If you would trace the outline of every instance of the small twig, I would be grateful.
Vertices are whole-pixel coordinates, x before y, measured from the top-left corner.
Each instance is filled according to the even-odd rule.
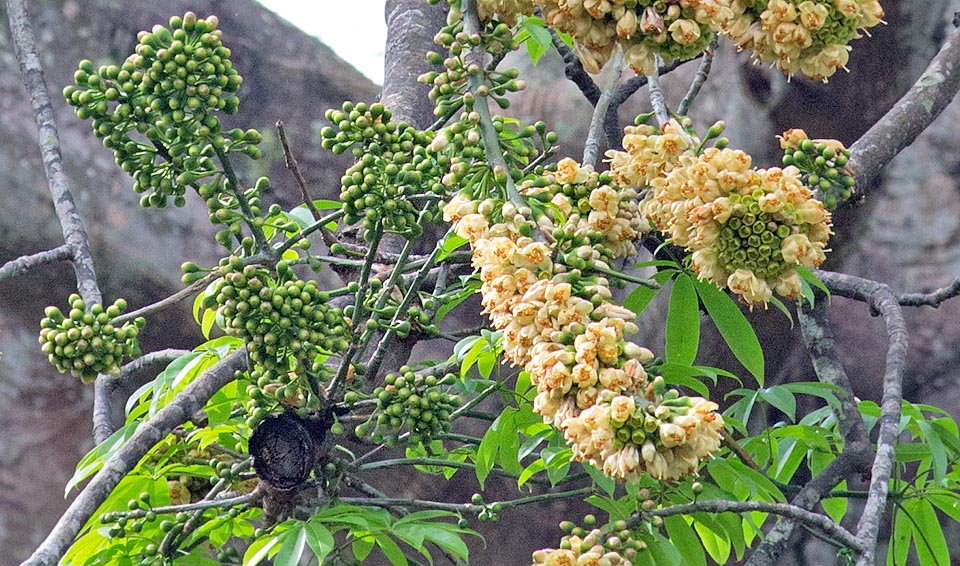
[[[648,82],[648,95],[658,123],[661,127],[669,121],[669,113],[666,104],[660,81],[660,68],[662,64],[662,60],[658,54],[655,58],[656,62],[652,73],[647,76]]]
[[[715,51],[718,46],[718,40],[715,33],[712,39],[702,58],[699,68],[687,92],[678,107],[677,114],[682,115],[687,115],[692,104],[708,77],[710,72]]]
[[[32,269],[55,262],[67,260],[71,260],[73,256],[73,249],[68,243],[61,246],[45,251],[30,255],[22,256],[18,258],[7,262],[0,266],[0,281],[21,275]]]
[[[276,124],[284,153],[286,167],[292,172],[299,187],[302,199],[310,211],[314,219],[318,221],[321,219],[321,215],[308,193],[305,180],[301,173],[296,159],[291,152],[285,130],[283,122],[279,119]]]
[[[218,272],[212,272],[188,286],[172,295],[154,303],[133,311],[118,316],[111,320],[111,324],[117,326],[134,319],[163,309],[194,295],[220,276]]]
[[[960,278],[957,278],[949,285],[930,293],[906,293],[898,295],[898,303],[902,306],[909,306],[913,307],[926,306],[937,308],[945,301],[954,297],[960,296]]]
[[[510,500],[505,500],[481,504],[465,503],[452,503],[429,501],[410,498],[338,498],[341,503],[387,507],[402,506],[462,512],[479,513],[491,505],[498,504],[503,508],[519,507],[524,505],[546,501],[582,496],[592,492],[592,486],[561,492],[551,492]]]
[[[584,166],[595,166],[599,151],[600,136],[604,130],[604,124],[611,99],[616,91],[622,75],[624,60],[624,55],[622,49],[618,47],[613,60],[613,69],[607,86],[602,93],[595,106],[584,147],[583,156],[581,163]]]
[[[761,469],[748,452],[746,452],[726,429],[721,429],[720,434],[723,441],[737,456],[743,463],[755,471],[763,473]]]
[[[620,85],[610,103],[605,121],[605,132],[609,147],[616,150],[622,150],[622,137],[623,133],[620,127],[618,112],[620,106],[648,82],[646,75],[639,75],[629,79]],[[677,61],[659,69],[659,75],[663,76],[676,69],[688,61]]]

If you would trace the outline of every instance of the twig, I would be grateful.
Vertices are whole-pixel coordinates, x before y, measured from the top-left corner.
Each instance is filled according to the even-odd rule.
[[[829,517],[803,509],[791,504],[757,501],[703,500],[687,504],[675,505],[643,512],[639,515],[642,520],[647,520],[651,517],[666,517],[699,513],[715,513],[732,512],[736,513],[759,512],[775,514],[793,519],[809,527],[825,534],[831,539],[838,542],[864,556],[867,551],[862,541],[845,529],[832,521]]]
[[[883,382],[883,391],[876,454],[871,471],[869,494],[857,527],[858,537],[866,549],[858,561],[858,566],[873,564],[877,537],[888,495],[889,481],[894,464],[902,401],[902,380],[905,367],[908,335],[900,306],[894,293],[884,284],[848,275],[816,270],[815,274],[834,294],[864,302],[883,317],[889,339]]]
[[[960,295],[960,278],[957,278],[949,285],[930,293],[906,293],[898,295],[898,303],[902,306],[909,306],[913,307],[926,306],[937,308],[945,301],[949,299]]]
[[[305,181],[301,173],[296,159],[291,152],[285,130],[283,122],[279,119],[276,124],[284,153],[286,167],[292,172],[300,190],[301,197],[313,216],[314,220],[319,221],[321,218],[321,214],[310,197],[307,190]]]
[[[7,262],[0,266],[0,281],[21,275],[32,269],[55,262],[73,259],[73,248],[68,243],[61,246],[45,251],[30,255],[22,256],[18,258]]]
[[[607,88],[602,93],[595,106],[583,152],[582,165],[588,165],[595,166],[599,151],[599,138],[604,129],[604,124],[611,99],[615,93],[622,75],[624,60],[624,55],[622,49],[618,47],[612,63],[613,67]]]
[[[601,92],[599,88],[583,67],[576,54],[559,36],[553,28],[549,26],[553,44],[555,48],[561,56],[565,65],[564,71],[566,78],[575,84],[592,106],[595,106],[600,98]]]
[[[860,193],[864,194],[879,176],[882,169],[902,150],[913,142],[934,120],[953,99],[960,88],[960,27],[950,33],[940,50],[908,92],[878,121],[850,147],[851,155],[848,165],[855,179],[855,185]]]
[[[648,82],[648,95],[656,117],[659,126],[662,126],[669,121],[669,114],[664,97],[660,81],[660,68],[662,64],[662,60],[658,54],[655,58],[656,62],[652,73],[647,76]]]
[[[538,502],[582,496],[592,492],[592,486],[578,489],[561,492],[551,492],[510,500],[506,500],[481,504],[465,503],[451,503],[428,501],[410,498],[338,498],[341,503],[387,507],[402,506],[443,510],[458,512],[479,512],[494,504],[498,504],[503,508],[517,507]]]
[[[726,429],[721,429],[720,434],[723,441],[737,456],[743,463],[755,471],[762,473],[762,470],[746,450],[742,447],[739,444]]]
[[[648,82],[646,75],[639,75],[629,79],[620,85],[610,103],[605,121],[605,132],[608,142],[608,146],[613,149],[622,150],[622,137],[623,133],[620,127],[618,112],[620,106]],[[676,69],[688,61],[677,61],[659,69],[659,75],[663,76]]]
[[[210,399],[220,389],[235,378],[235,372],[246,367],[246,348],[240,348],[222,359],[191,383],[170,403],[156,413],[153,418],[139,426],[133,435],[104,465],[63,514],[56,525],[39,547],[21,566],[55,566],[89,519],[122,479],[132,470],[143,456],[158,442],[177,427],[184,423]]]
[[[677,114],[682,115],[688,114],[690,107],[706,81],[709,75],[711,69],[715,51],[718,46],[718,41],[717,36],[715,33],[712,39],[702,58],[697,72],[687,92],[678,107]]]
[[[111,320],[111,324],[117,326],[134,319],[163,309],[179,302],[195,294],[206,287],[210,282],[220,277],[220,273],[212,272],[181,290],[161,300],[133,311],[118,316]]]

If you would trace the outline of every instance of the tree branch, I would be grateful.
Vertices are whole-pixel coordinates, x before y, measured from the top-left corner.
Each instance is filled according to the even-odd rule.
[[[936,118],[955,96],[960,86],[960,29],[954,29],[949,35],[940,50],[908,92],[850,148],[851,154],[848,166],[852,171],[855,179],[855,186],[863,195],[879,176],[882,169],[902,150],[913,142]]]
[[[89,519],[117,485],[152,447],[204,406],[209,399],[220,389],[235,378],[235,372],[246,368],[246,348],[240,348],[219,361],[190,384],[169,404],[156,413],[154,417],[140,425],[134,434],[103,466],[60,518],[57,524],[39,547],[21,566],[55,566]]]
[[[957,278],[949,285],[930,293],[905,293],[898,295],[898,303],[902,306],[909,306],[913,307],[926,306],[937,308],[945,301],[949,299],[960,295],[960,278]]]
[[[872,468],[867,500],[857,527],[858,538],[867,549],[857,562],[859,566],[873,564],[876,543],[880,524],[888,496],[889,481],[895,460],[895,449],[898,436],[902,397],[902,381],[906,358],[908,336],[901,309],[896,296],[887,285],[853,276],[817,270],[815,274],[834,294],[867,303],[873,311],[883,317],[889,339],[883,382],[883,391],[876,454]]]
[[[862,555],[867,551],[862,541],[845,529],[832,521],[829,517],[815,513],[791,504],[757,501],[704,500],[687,504],[677,505],[646,511],[639,515],[647,521],[651,517],[666,517],[678,515],[686,515],[699,512],[714,513],[733,512],[737,513],[752,512],[764,512],[778,515],[792,519],[826,535],[831,539],[838,542]]]
[[[553,27],[548,27],[551,34],[553,44],[555,48],[561,56],[565,65],[564,71],[566,78],[575,84],[592,106],[596,106],[601,94],[600,89],[585,70],[576,54],[560,37]]]
[[[66,260],[71,260],[73,255],[73,248],[68,244],[64,244],[56,248],[30,255],[26,255],[7,262],[0,266],[0,281],[21,275],[32,269],[54,262]]]
[[[839,360],[832,328],[827,317],[827,299],[821,295],[817,297],[814,307],[810,308],[805,304],[798,309],[800,325],[804,340],[819,380],[837,387],[836,396],[840,404],[840,410],[833,409],[839,431],[845,440],[841,454],[796,494],[790,504],[810,510],[841,481],[857,470],[864,471],[868,470],[873,453],[864,422],[859,416],[858,406],[844,368]],[[752,554],[748,565],[774,564],[783,553],[798,523],[796,519],[782,518]]]
[[[584,147],[583,157],[581,162],[583,166],[590,165],[595,167],[599,151],[599,141],[601,133],[604,132],[604,124],[609,115],[607,111],[611,101],[618,89],[619,82],[622,75],[624,60],[623,49],[617,48],[613,61],[613,67],[607,88],[602,93],[595,106]]]
[[[38,130],[41,155],[56,213],[60,222],[65,243],[73,249],[72,260],[77,280],[78,290],[88,307],[102,302],[84,223],[77,210],[63,166],[58,133],[40,59],[36,49],[36,40],[24,0],[6,0],[8,15],[16,56],[19,63],[25,88],[30,98]]]
[[[715,51],[718,47],[718,39],[715,33],[709,45],[704,53],[698,70],[687,92],[678,107],[677,114],[682,115],[688,114],[690,107],[708,78],[710,72]]]

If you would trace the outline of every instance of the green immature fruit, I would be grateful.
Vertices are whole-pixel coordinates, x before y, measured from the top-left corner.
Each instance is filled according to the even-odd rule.
[[[71,308],[69,317],[65,317],[57,307],[52,306],[45,308],[45,317],[41,320],[39,340],[42,352],[47,355],[49,361],[62,373],[68,372],[86,382],[92,381],[100,374],[119,375],[122,361],[139,355],[137,337],[146,320],[141,317],[118,326],[110,323],[111,319],[120,315],[127,307],[126,301],[120,299],[105,309],[100,305],[94,305],[87,313],[85,302],[79,295],[73,294],[69,299]]]

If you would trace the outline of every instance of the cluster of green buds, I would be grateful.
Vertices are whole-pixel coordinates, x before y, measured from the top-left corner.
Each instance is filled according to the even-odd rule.
[[[405,122],[394,122],[390,111],[379,103],[368,105],[364,103],[354,104],[348,101],[344,103],[341,110],[328,110],[325,117],[334,125],[321,130],[322,146],[338,154],[351,149],[358,160],[342,177],[341,199],[344,204],[345,224],[354,224],[362,221],[368,241],[372,240],[375,228],[380,221],[385,229],[409,238],[418,237],[422,232],[422,223],[431,221],[437,212],[435,204],[447,192],[440,179],[448,164],[448,157],[431,155],[425,148],[432,142],[433,133],[418,130]],[[425,217],[418,218],[417,200],[428,202],[422,213]]]
[[[438,435],[450,430],[450,415],[461,403],[460,397],[445,390],[457,379],[452,373],[441,378],[431,375],[417,375],[409,366],[402,366],[398,374],[388,374],[385,378],[385,385],[374,390],[373,395],[377,402],[374,420],[358,425],[355,431],[358,437],[370,436],[375,443],[385,442],[389,445],[396,444],[402,434],[410,432],[405,441],[409,444],[427,443]],[[356,402],[357,394],[348,394],[345,402]]]
[[[141,317],[118,326],[110,322],[124,312],[127,306],[126,301],[120,298],[112,305],[104,309],[102,305],[94,304],[87,313],[85,301],[75,293],[69,297],[70,310],[66,316],[55,306],[48,306],[40,325],[41,329],[39,339],[42,352],[48,356],[48,360],[62,373],[69,372],[86,383],[95,380],[98,374],[119,375],[121,361],[141,355],[136,337],[145,324],[145,319]]]
[[[522,79],[518,79],[519,71],[514,68],[502,70],[486,69],[469,55],[475,47],[482,46],[484,51],[498,58],[518,47],[511,27],[503,23],[488,23],[480,33],[468,34],[463,31],[463,24],[457,10],[451,10],[448,16],[449,25],[441,29],[434,38],[434,42],[448,51],[448,57],[433,51],[427,53],[427,61],[443,69],[438,71],[430,71],[419,76],[418,81],[422,84],[431,86],[429,97],[436,105],[434,112],[437,116],[449,116],[462,108],[468,112],[472,110],[476,96],[489,97],[503,110],[509,107],[508,93],[523,90],[526,85]],[[468,88],[470,77],[482,76],[482,84],[472,91]]]
[[[216,16],[200,19],[191,11],[181,17],[172,17],[168,27],[157,25],[149,32],[140,32],[135,52],[121,65],[105,65],[97,68],[88,60],[82,61],[74,77],[77,86],[66,86],[63,94],[81,119],[92,119],[93,130],[114,153],[119,166],[135,178],[134,190],[143,194],[140,205],[163,207],[171,197],[177,206],[185,204],[184,190],[199,180],[219,173],[212,158],[219,153],[242,152],[254,158],[259,157],[259,135],[234,131],[224,135],[215,112],[236,113],[239,101],[236,95],[242,80],[230,61],[230,50],[222,45]]]
[[[261,176],[252,187],[243,189],[234,185],[231,181],[224,182],[219,178],[212,182],[201,185],[198,189],[198,195],[205,200],[208,207],[212,224],[226,226],[215,234],[216,241],[228,249],[234,249],[235,242],[239,242],[246,256],[253,255],[256,249],[255,239],[249,234],[244,235],[243,224],[263,227],[266,221],[261,215],[261,195],[269,186],[269,179]],[[279,205],[273,205],[267,213],[271,214],[277,212]],[[244,135],[252,133],[259,136],[256,130],[248,130],[246,134],[236,130]]]
[[[803,174],[801,178],[805,185],[819,195],[827,210],[834,211],[837,205],[851,198],[854,192],[855,181],[847,165],[851,154],[839,141],[831,139],[810,140],[802,129],[791,129],[779,137],[781,146],[784,151],[783,164],[797,167]]]
[[[620,520],[601,528],[597,528],[597,520],[593,514],[587,514],[583,519],[581,527],[570,521],[563,521],[559,525],[564,534],[558,549],[542,549],[533,553],[533,566],[544,564],[595,564],[607,566],[615,566],[633,564],[639,552],[647,549],[647,544],[636,531],[630,529],[625,521]]]
[[[449,171],[441,180],[446,187],[467,186],[493,180],[485,177],[490,171],[481,137],[479,114],[475,111],[461,113],[459,120],[439,131],[430,146],[430,150],[451,155]],[[500,116],[492,116],[492,125],[508,170],[494,172],[497,181],[502,183],[501,177],[507,174],[516,179],[522,178],[529,173],[540,175],[544,171],[540,163],[556,151],[558,138],[556,132],[548,131],[544,122],[539,121],[531,125],[524,125],[514,120]]]
[[[759,279],[776,280],[793,266],[786,263],[781,252],[783,240],[793,233],[791,225],[777,220],[777,215],[761,211],[758,199],[764,195],[744,195],[732,194],[729,198],[732,210],[729,218],[721,229],[714,246],[719,264],[725,269],[732,272],[742,268],[751,270]]]
[[[251,360],[260,374],[257,384],[262,390],[277,398],[277,393],[265,389],[268,383],[280,384],[292,374],[299,379],[306,378],[308,374],[317,377],[324,368],[318,359],[321,355],[346,350],[348,331],[340,309],[326,306],[329,294],[318,289],[316,281],[299,280],[285,260],[277,263],[275,274],[265,268],[252,265],[243,265],[243,261],[234,256],[225,261],[220,270],[222,277],[203,301],[207,308],[218,307],[227,333],[244,339]]]

